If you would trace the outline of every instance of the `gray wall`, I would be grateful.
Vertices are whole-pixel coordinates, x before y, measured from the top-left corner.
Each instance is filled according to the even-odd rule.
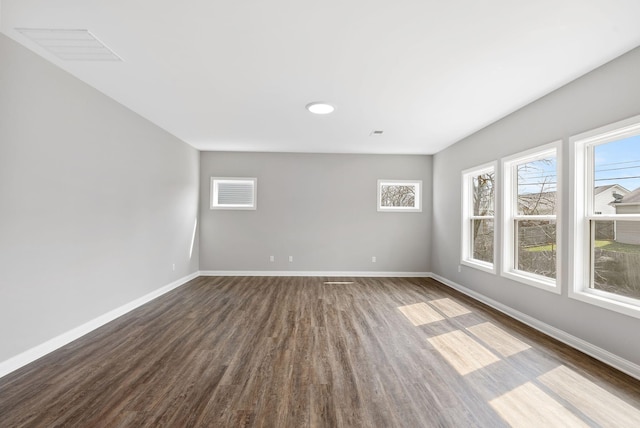
[[[439,251],[432,251],[432,271],[437,274],[607,350],[640,365],[640,341],[630,339],[639,337],[640,320],[568,298],[568,227],[564,227],[561,236],[562,250],[559,258],[564,270],[561,277],[562,292],[560,296],[470,268],[463,266],[461,274],[457,272],[460,256],[460,197],[450,197],[460,193],[462,170],[556,140],[563,139],[562,166],[564,173],[569,171],[569,136],[640,114],[640,47],[448,148],[434,156],[434,191],[433,242]],[[560,221],[569,225],[568,198],[564,197]],[[565,179],[562,188],[565,196],[569,194],[569,182]]]
[[[366,271],[429,272],[431,216],[431,194],[432,156],[293,154],[202,152],[201,157],[201,207],[200,270],[219,270]],[[258,178],[257,211],[209,210],[211,176]],[[423,181],[423,211],[419,213],[400,213],[376,212],[377,180],[381,179],[419,179]],[[269,262],[269,255],[275,255],[275,263]],[[377,263],[370,262],[372,255],[377,257]],[[294,256],[293,263],[288,262],[288,255]]]
[[[199,152],[0,34],[0,362],[198,270],[197,250],[189,257],[194,222],[197,215]]]

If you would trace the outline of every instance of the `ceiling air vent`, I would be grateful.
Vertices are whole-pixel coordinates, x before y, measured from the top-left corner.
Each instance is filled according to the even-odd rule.
[[[83,29],[44,29],[16,28],[16,30],[59,58],[68,61],[122,61],[122,59],[100,41],[90,31]]]

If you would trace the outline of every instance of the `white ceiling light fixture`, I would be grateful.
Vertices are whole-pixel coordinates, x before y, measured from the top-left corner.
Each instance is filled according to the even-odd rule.
[[[332,113],[335,109],[335,107],[327,103],[323,102],[312,102],[306,105],[306,109],[312,113],[321,115],[328,114]]]

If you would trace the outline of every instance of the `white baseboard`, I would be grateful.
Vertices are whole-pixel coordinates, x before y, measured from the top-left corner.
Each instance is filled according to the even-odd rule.
[[[196,272],[191,274],[119,307],[47,341],[0,363],[0,378],[10,373],[83,336],[117,318],[170,291],[198,277],[200,273]]]
[[[389,272],[367,271],[200,271],[200,276],[283,276],[281,277],[294,276],[323,277],[418,277],[425,278],[433,276],[430,272]]]
[[[633,377],[640,380],[640,366],[572,335],[564,331],[547,324],[474,291],[438,275],[432,274],[432,278],[464,294],[489,306],[535,329],[564,343]]]

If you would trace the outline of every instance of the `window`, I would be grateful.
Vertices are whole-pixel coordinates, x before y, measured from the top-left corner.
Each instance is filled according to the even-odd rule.
[[[462,193],[463,197],[462,206],[462,229],[461,264],[477,268],[488,272],[495,273],[494,267],[495,247],[495,187],[495,164],[491,164],[464,171],[462,175]]]
[[[588,132],[569,139],[574,146],[572,163],[575,171],[573,207],[575,226],[573,232],[574,241],[572,275],[569,296],[640,318],[640,116],[634,118]]]
[[[557,220],[560,205],[558,161],[560,142],[556,142],[503,160],[504,191],[503,196],[504,213],[503,220],[503,276],[553,292],[560,293],[557,283],[559,276],[557,259],[559,228]]]
[[[421,199],[421,193],[422,181],[418,180],[378,180],[378,211],[415,212],[422,212]]]
[[[256,209],[257,178],[237,178],[211,177],[211,209],[253,210]]]

